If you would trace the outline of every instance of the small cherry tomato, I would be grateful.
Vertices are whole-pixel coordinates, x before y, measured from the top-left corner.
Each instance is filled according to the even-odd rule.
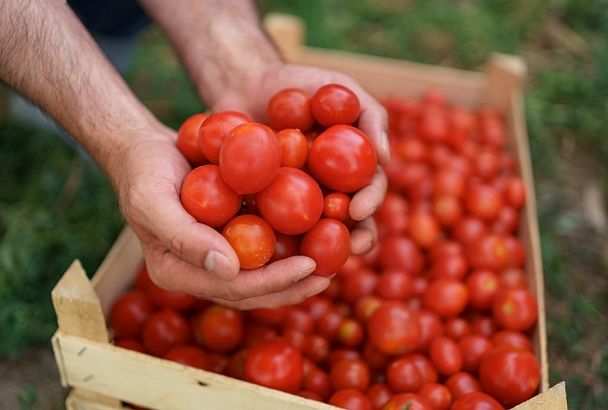
[[[141,333],[145,323],[153,312],[154,308],[151,302],[148,298],[145,293],[139,290],[133,290],[122,295],[114,302],[110,314],[110,322],[116,336],[122,338],[137,338]]]
[[[370,401],[374,409],[382,409],[388,401],[389,401],[393,394],[389,387],[383,383],[375,383],[370,386],[366,391],[366,395]]]
[[[383,408],[383,410],[433,410],[431,404],[424,398],[420,395],[415,393],[399,393],[401,394],[394,395],[389,401]]]
[[[499,287],[498,276],[492,271],[485,269],[479,269],[474,271],[467,277],[466,284],[469,290],[470,298],[469,304],[475,308],[481,310],[486,310],[491,307]]]
[[[463,369],[472,373],[477,373],[483,355],[492,349],[492,344],[485,336],[477,334],[470,334],[463,337],[459,342],[459,347],[463,360]]]
[[[332,388],[334,391],[351,388],[361,391],[365,391],[367,389],[370,380],[369,369],[366,363],[361,360],[356,359],[354,360],[346,359],[340,361],[333,366],[331,368],[329,375]]]
[[[337,330],[337,339],[339,343],[345,346],[350,347],[355,347],[359,345],[362,341],[364,336],[364,331],[362,325],[357,321],[353,319],[349,318],[343,320],[339,326]]]
[[[431,341],[437,337],[444,334],[444,328],[440,318],[437,314],[429,310],[425,310],[421,309],[415,313],[418,319],[420,330],[420,338],[419,351],[426,352],[430,346]]]
[[[164,309],[151,315],[146,322],[143,329],[142,336],[143,345],[148,352],[156,356],[162,356],[174,346],[189,343],[191,336],[190,329],[186,320],[180,314],[173,310],[168,309]]]
[[[490,340],[492,347],[497,348],[506,348],[519,349],[523,350],[532,351],[532,343],[529,337],[522,333],[518,331],[512,330],[502,330],[497,332],[492,336]]]
[[[194,332],[197,340],[208,349],[213,351],[222,353],[229,352],[236,348],[243,338],[243,321],[241,312],[233,309],[218,305],[212,305],[199,314],[194,323]]]
[[[275,236],[276,240],[275,248],[272,256],[269,261],[271,263],[275,261],[284,259],[298,254],[300,246],[300,238],[296,236],[287,235],[275,232]]]
[[[473,392],[477,392],[481,391],[481,386],[479,383],[479,381],[470,374],[464,371],[455,373],[446,379],[445,384],[451,392],[455,401],[456,400],[465,395]]]
[[[302,356],[299,350],[294,347],[285,340],[278,339],[270,341],[251,348],[245,360],[244,367],[244,379],[264,386],[291,393],[295,393],[302,388],[303,377]]]
[[[452,395],[450,391],[445,385],[436,383],[427,383],[422,385],[418,392],[422,397],[427,400],[434,410],[449,410],[453,400]]]
[[[129,338],[120,338],[122,339],[117,339],[114,343],[116,346],[130,350],[142,353],[145,353],[145,349],[141,342],[135,339]]]
[[[423,297],[423,303],[424,307],[436,313],[440,316],[444,318],[455,316],[461,313],[467,305],[469,298],[469,293],[467,287],[461,282],[457,280],[449,278],[439,278],[432,281],[429,286]]]
[[[421,386],[423,382],[419,371],[414,362],[406,358],[402,358],[394,361],[389,365],[386,374],[388,384],[392,390],[399,393],[406,392],[416,392]]]
[[[492,308],[493,312],[493,316],[499,326],[507,329],[514,330],[524,331],[529,329],[536,323],[538,306],[534,297],[527,289],[503,289],[497,293]]]
[[[198,347],[190,345],[179,345],[173,347],[163,355],[165,359],[193,367],[205,370],[211,370],[211,363],[206,353]]]
[[[375,292],[379,296],[384,299],[398,299],[405,300],[414,294],[414,281],[413,276],[400,269],[393,268],[384,270],[378,277],[378,281]]]
[[[397,301],[386,302],[376,309],[368,321],[368,333],[371,343],[379,350],[384,353],[391,355],[401,355],[412,351],[416,349],[420,340],[420,327],[417,318],[403,302]]]
[[[271,126],[277,130],[282,130],[288,128],[294,128],[304,132],[308,131],[312,126],[314,121],[312,116],[310,104],[308,96],[303,90],[291,88],[281,90],[270,99],[268,107],[268,116]]]
[[[324,200],[323,215],[326,218],[331,218],[336,219],[348,226],[352,221],[349,214],[349,208],[351,199],[348,195],[341,193],[335,192],[329,194],[325,196]]]
[[[409,224],[408,231],[412,239],[420,246],[425,249],[429,248],[439,239],[440,233],[440,228],[434,217],[430,213],[418,211],[420,212],[413,212],[409,217]]]
[[[226,136],[237,126],[246,123],[252,122],[252,119],[246,115],[239,112],[231,111],[225,111],[212,114],[202,123],[198,131],[198,145],[200,150],[204,155],[207,160],[214,164],[219,164],[220,150]]]
[[[204,113],[197,113],[185,120],[180,127],[177,134],[177,147],[190,163],[194,165],[201,165],[207,161],[206,157],[204,156],[199,147],[198,141],[199,137],[199,130],[203,122],[207,119],[209,115]]]
[[[324,276],[328,276],[336,272],[346,261],[350,253],[350,235],[348,230],[344,224],[337,220],[328,218],[325,218],[318,221],[303,237],[300,249],[300,253],[313,259],[316,264],[316,268],[313,274]]]
[[[461,397],[455,401],[451,409],[452,410],[504,410],[504,407],[492,397],[484,393],[480,392],[472,392]]]
[[[445,376],[448,376],[461,370],[462,366],[462,355],[455,341],[448,337],[444,336],[440,336],[433,340],[430,346],[429,355],[435,367],[439,373]]]
[[[497,217],[503,202],[500,192],[497,189],[490,185],[479,184],[469,188],[465,198],[466,209],[473,215],[485,221],[493,220]]]
[[[241,269],[256,269],[262,266],[268,262],[272,256],[275,250],[276,240],[274,232],[268,223],[263,219],[254,215],[240,215],[230,221],[223,229],[222,234],[235,251],[239,259]]]
[[[306,162],[308,151],[308,143],[305,137],[299,129],[284,129],[277,132],[277,136],[281,149],[281,166],[286,167],[301,168]]]
[[[454,317],[447,320],[444,325],[445,335],[451,338],[456,341],[458,341],[467,335],[471,333],[471,326],[469,322],[465,319],[461,317]]]
[[[366,395],[359,391],[355,389],[348,388],[336,391],[330,398],[328,402],[329,404],[343,409],[352,410],[372,410],[372,405],[370,401]]]
[[[344,124],[349,125],[355,122],[359,116],[361,110],[358,98],[350,89],[338,84],[327,84],[318,89],[311,99],[311,108],[312,114],[317,122],[326,127],[338,124]]]
[[[158,286],[151,281],[147,288],[147,295],[152,303],[160,308],[166,308],[175,310],[181,312],[192,310],[196,308],[199,301],[196,297],[187,293],[179,291],[168,291]]]
[[[394,268],[400,268],[413,275],[419,274],[422,270],[424,263],[424,257],[420,250],[412,240],[406,237],[395,235],[381,240],[379,244],[379,263],[381,269]]]

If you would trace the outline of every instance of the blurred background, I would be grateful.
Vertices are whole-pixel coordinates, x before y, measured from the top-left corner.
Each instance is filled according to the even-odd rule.
[[[260,0],[261,13],[284,12],[302,17],[307,27],[306,43],[313,46],[351,51],[474,70],[481,69],[490,52],[497,51],[521,55],[530,67],[526,94],[526,110],[538,200],[546,289],[551,384],[566,380],[570,409],[608,409],[608,226],[606,210],[608,191],[608,0],[460,0],[361,0],[346,2],[335,0]],[[8,90],[0,91],[0,408],[61,408],[65,392],[61,389],[49,341],[56,325],[49,292],[73,259],[79,258],[88,272],[94,272],[123,226],[115,195],[100,170],[64,139],[8,118]],[[164,122],[176,128],[187,116],[203,108],[168,44],[154,26],[142,34],[126,78],[137,95]]]

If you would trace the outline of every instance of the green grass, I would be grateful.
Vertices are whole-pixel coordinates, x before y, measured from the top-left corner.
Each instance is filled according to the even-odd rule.
[[[527,118],[539,198],[539,211],[548,302],[549,338],[553,382],[567,380],[570,409],[608,409],[608,333],[607,329],[608,295],[595,234],[586,229],[583,218],[573,210],[572,197],[563,186],[577,186],[569,177],[575,163],[562,147],[572,145],[587,167],[608,159],[608,0],[541,0],[456,0],[361,0],[349,2],[334,0],[260,0],[262,12],[279,11],[301,16],[308,28],[306,42],[313,46],[347,50],[469,69],[479,69],[491,51],[521,54],[529,63],[530,77],[526,95]],[[0,313],[0,355],[16,355],[26,344],[47,343],[56,325],[49,296],[52,286],[75,257],[81,258],[86,269],[93,273],[120,229],[121,220],[112,190],[97,169],[62,140],[8,121],[0,121],[0,299],[3,303]],[[190,114],[203,108],[160,33],[153,30],[145,34],[127,78],[139,97],[165,122],[175,127]],[[608,192],[607,170],[597,167],[586,174],[601,181]],[[24,405],[36,399],[28,391],[23,392]]]

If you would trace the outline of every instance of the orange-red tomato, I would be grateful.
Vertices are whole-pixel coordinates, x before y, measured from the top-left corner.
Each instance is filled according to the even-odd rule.
[[[331,218],[336,219],[348,226],[353,222],[349,215],[350,197],[343,193],[334,192],[325,196],[324,200],[323,215],[326,218]]]
[[[199,130],[203,122],[207,119],[209,115],[204,113],[197,113],[185,120],[180,127],[177,134],[177,147],[190,163],[197,166],[201,165],[207,161],[207,159],[201,151],[198,144],[199,134]]]
[[[453,400],[452,395],[450,391],[445,385],[436,383],[427,383],[422,385],[418,392],[423,398],[427,400],[434,410],[449,410]]]
[[[316,264],[316,268],[313,274],[324,276],[328,276],[336,272],[346,261],[350,253],[350,235],[348,230],[344,224],[337,220],[328,218],[324,218],[315,224],[303,237],[300,249],[300,253],[313,259]]]
[[[222,233],[237,254],[242,269],[255,269],[261,267],[269,261],[275,250],[276,240],[274,232],[268,223],[263,219],[254,215],[240,215],[230,221],[224,228]]]
[[[209,350],[222,353],[229,352],[235,349],[240,343],[243,337],[243,321],[241,312],[230,308],[218,305],[212,305],[204,310],[194,321],[194,331],[197,341]]]
[[[331,385],[334,391],[351,388],[361,391],[365,391],[367,389],[370,380],[369,369],[366,363],[358,359],[344,359],[332,366],[329,374]]]
[[[338,84],[327,84],[318,89],[311,99],[311,109],[314,119],[320,124],[326,127],[338,124],[344,124],[349,125],[355,122],[359,116],[361,110],[358,98],[350,89]]]
[[[397,301],[388,301],[377,308],[367,322],[369,339],[374,346],[382,352],[391,355],[401,355],[412,351],[416,349],[420,340],[420,327],[417,318],[403,302]]]
[[[268,106],[268,117],[271,125],[274,129],[279,130],[290,128],[298,129],[303,132],[308,131],[312,126],[314,121],[312,115],[308,94],[301,89],[289,88],[277,92],[270,100]]]
[[[252,119],[243,113],[232,111],[225,111],[212,114],[202,123],[198,131],[198,145],[200,150],[204,155],[207,160],[214,164],[219,164],[220,150],[226,136],[237,126],[246,123],[252,122]]]
[[[493,303],[493,316],[499,326],[507,329],[524,331],[530,328],[536,323],[538,306],[534,297],[527,289],[505,289],[498,292]]]
[[[244,378],[249,381],[268,387],[291,393],[295,393],[301,389],[303,380],[302,357],[300,351],[284,340],[279,339],[270,341],[251,348],[244,362]]]
[[[469,293],[467,287],[461,282],[457,280],[449,278],[439,278],[432,281],[429,286],[423,297],[423,305],[428,309],[435,312],[440,316],[445,318],[457,315],[461,313],[467,305],[469,298]]]
[[[277,132],[277,136],[281,149],[281,166],[286,167],[301,168],[306,162],[308,151],[308,143],[305,137],[299,129],[284,129]]]

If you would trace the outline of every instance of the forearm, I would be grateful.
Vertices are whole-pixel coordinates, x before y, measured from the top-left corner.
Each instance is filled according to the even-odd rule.
[[[51,115],[62,127],[85,147],[116,183],[120,153],[133,142],[133,135],[144,135],[131,131],[162,127],[131,92],[120,76],[104,57],[91,37],[67,5],[59,0],[5,0],[0,3],[0,79],[34,102]]]
[[[281,57],[262,29],[255,4],[250,0],[182,0],[174,2],[163,0],[141,0],[142,5],[164,30],[183,62],[199,93],[210,106],[220,98],[226,90],[238,84],[246,86],[249,78],[264,71],[267,67],[281,62]]]

